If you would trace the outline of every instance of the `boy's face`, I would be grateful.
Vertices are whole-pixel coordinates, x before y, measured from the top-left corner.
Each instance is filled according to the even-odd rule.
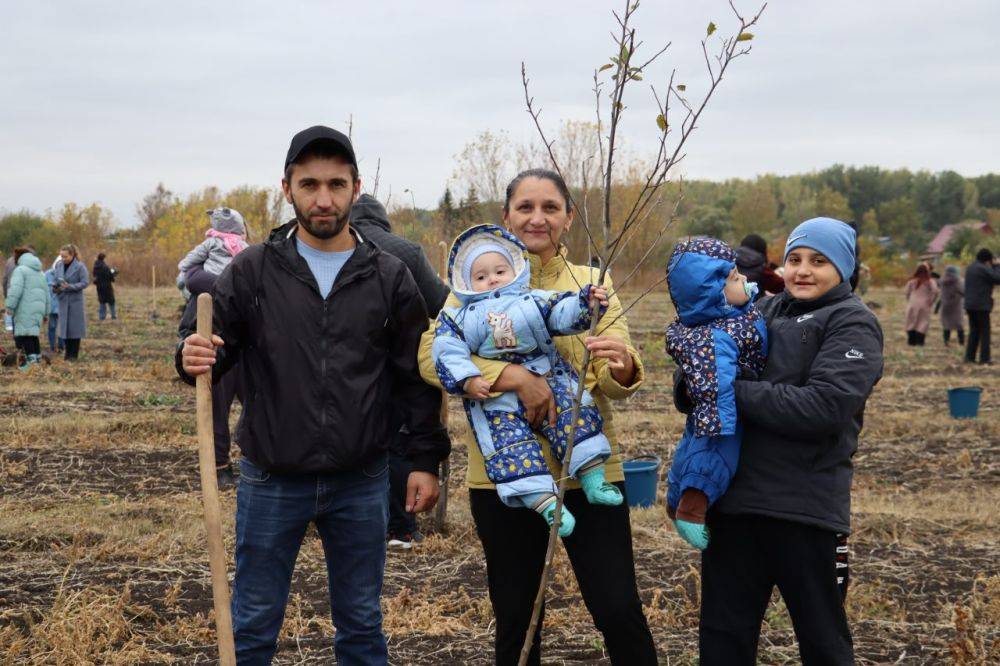
[[[514,271],[512,266],[502,254],[494,252],[488,252],[477,258],[473,263],[471,270],[471,287],[474,292],[481,292],[491,290],[511,283],[514,278]]]
[[[726,300],[729,304],[737,307],[746,304],[749,299],[745,289],[746,277],[733,268],[728,276],[723,290]]]
[[[836,268],[824,255],[809,248],[797,248],[789,252],[784,264],[785,272],[783,277],[785,282],[785,288],[794,298],[802,300],[811,300],[819,297],[841,283],[841,278]]]

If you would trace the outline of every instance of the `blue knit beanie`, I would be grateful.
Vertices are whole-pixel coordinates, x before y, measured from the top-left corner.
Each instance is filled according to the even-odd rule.
[[[843,281],[847,282],[853,273],[856,261],[856,232],[848,224],[832,218],[818,217],[806,221],[800,224],[791,232],[786,243],[784,255],[785,261],[791,250],[798,248],[809,248],[824,255],[834,265]]]

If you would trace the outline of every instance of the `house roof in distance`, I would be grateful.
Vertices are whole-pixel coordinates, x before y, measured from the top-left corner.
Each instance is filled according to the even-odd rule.
[[[993,230],[988,222],[972,222],[968,223],[949,224],[942,227],[934,238],[929,243],[926,250],[928,254],[943,254],[948,243],[958,228],[965,226],[980,231],[985,235],[993,235]]]

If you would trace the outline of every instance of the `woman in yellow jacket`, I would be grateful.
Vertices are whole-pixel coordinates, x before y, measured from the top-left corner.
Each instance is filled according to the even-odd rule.
[[[577,482],[571,482],[564,501],[577,520],[574,533],[563,541],[585,601],[614,664],[656,664],[655,649],[636,588],[628,505],[606,506],[589,504]],[[502,503],[487,476],[479,446],[468,445],[468,482],[471,511],[486,556],[489,592],[496,621],[496,664],[516,664],[529,621],[544,562],[549,528],[530,509],[509,507]],[[531,263],[531,288],[559,291],[576,289],[597,279],[596,270],[568,262],[560,239],[572,226],[574,217],[567,185],[556,173],[535,168],[521,173],[507,187],[504,208],[504,224],[527,246]],[[604,431],[611,444],[611,455],[606,463],[606,479],[624,492],[624,478],[610,401],[629,397],[641,386],[643,366],[631,343],[620,301],[613,295],[595,338],[582,335],[554,339],[559,353],[578,369],[586,347],[591,350],[593,360],[586,376],[586,388],[591,392],[604,420]],[[516,391],[530,420],[536,426],[546,417],[555,422],[555,404],[547,381],[518,365],[472,357],[495,392]],[[431,355],[433,327],[423,335],[419,357],[421,373],[426,382],[440,386]],[[543,441],[543,451],[553,476],[559,478],[562,466]],[[540,664],[541,622],[528,663]],[[444,307],[458,307],[459,301],[451,294]],[[608,275],[605,282],[610,292],[613,286]]]

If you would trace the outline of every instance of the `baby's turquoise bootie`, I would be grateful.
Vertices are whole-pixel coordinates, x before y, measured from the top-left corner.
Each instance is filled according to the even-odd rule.
[[[620,505],[623,500],[622,494],[617,487],[605,481],[604,465],[600,465],[582,474],[579,478],[582,488],[589,502],[593,504],[615,506]]]
[[[709,532],[706,524],[693,523],[679,519],[674,521],[675,526],[679,535],[688,543],[699,550],[704,550],[707,546],[709,542]]]
[[[575,518],[564,505],[562,508],[562,516],[558,532],[559,536],[564,538],[570,536],[575,527]],[[550,527],[554,524],[556,503],[552,502],[540,512]]]

